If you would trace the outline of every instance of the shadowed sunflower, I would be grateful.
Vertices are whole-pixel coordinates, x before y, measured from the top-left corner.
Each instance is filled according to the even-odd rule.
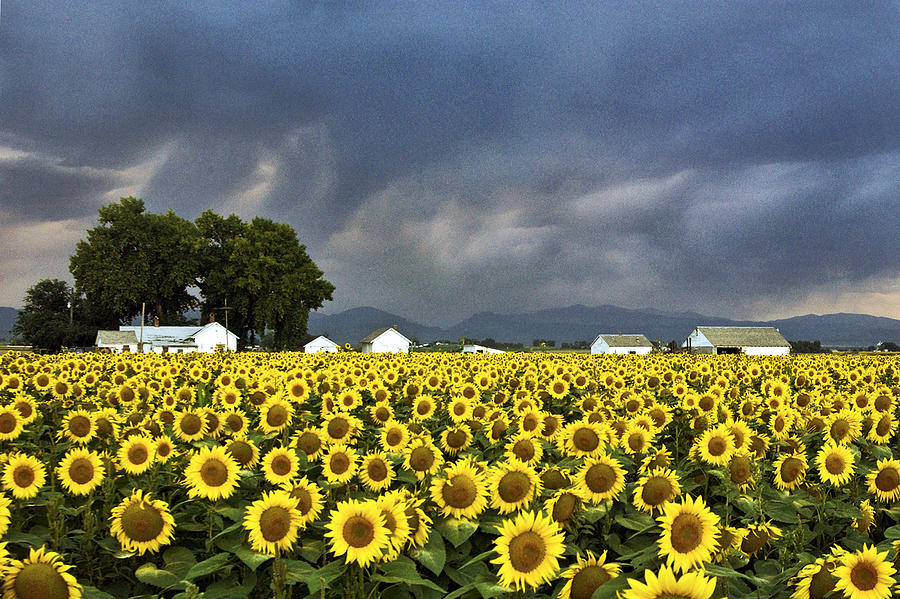
[[[337,504],[336,508],[330,513],[325,536],[330,539],[332,553],[338,556],[344,555],[347,563],[354,562],[364,567],[380,558],[382,554],[389,546],[390,533],[385,524],[384,518],[377,504],[373,501],[364,501],[348,500]]]
[[[146,552],[158,552],[161,546],[169,545],[174,537],[174,520],[165,501],[149,499],[149,494],[145,496],[142,490],[136,489],[117,506],[110,511],[110,534],[117,539],[124,550],[142,555]]]
[[[323,430],[329,443],[349,443],[353,438],[360,427],[360,423],[358,419],[346,414],[339,413],[328,416],[324,424]]]
[[[408,490],[403,490],[406,501],[405,515],[410,528],[410,546],[415,547],[422,547],[426,545],[430,536],[432,520],[422,509],[423,500],[411,495]]]
[[[773,463],[774,477],[774,483],[781,491],[789,491],[797,488],[805,479],[807,468],[807,460],[805,454],[802,453],[783,454]]]
[[[491,500],[491,505],[502,514],[507,514],[525,508],[541,490],[541,482],[536,472],[529,466],[517,461],[513,461],[499,464],[492,469],[487,481],[487,485]]]
[[[875,513],[870,501],[867,499],[860,503],[859,508],[862,515],[858,518],[854,518],[853,523],[853,527],[858,530],[863,534],[868,534],[869,529],[874,523],[875,517]]]
[[[296,433],[292,438],[290,446],[303,451],[306,455],[308,462],[316,462],[321,458],[324,446],[321,434],[317,429],[306,429]]]
[[[69,451],[60,462],[56,471],[62,485],[68,492],[74,495],[84,495],[89,493],[93,490],[104,480],[105,470],[100,457],[96,452],[77,448]]]
[[[663,515],[657,518],[663,530],[659,542],[659,557],[666,557],[666,564],[677,571],[689,570],[710,560],[716,547],[716,541],[720,533],[717,527],[720,518],[705,506],[703,498],[699,497],[695,500],[687,495],[681,504],[671,503],[665,506]]]
[[[847,443],[855,441],[861,435],[862,423],[861,415],[849,409],[842,409],[831,415],[826,423],[826,429],[827,437],[836,443]]]
[[[0,408],[0,441],[11,441],[16,439],[20,436],[24,429],[24,423],[19,411],[13,406],[4,406]]]
[[[490,562],[501,566],[498,575],[500,585],[509,589],[523,590],[528,586],[536,588],[552,580],[559,569],[558,560],[564,552],[564,534],[553,520],[541,512],[521,512],[514,517],[504,520],[499,528],[500,535],[494,542],[494,548],[499,556]]]
[[[642,476],[639,480],[634,492],[633,503],[638,510],[652,514],[655,510],[662,510],[667,503],[673,500],[681,494],[681,487],[677,476],[674,471],[663,468],[657,468]]]
[[[882,459],[878,460],[876,469],[871,472],[867,475],[868,493],[875,496],[880,502],[890,503],[900,498],[900,460],[892,459]]]
[[[238,436],[230,441],[226,446],[226,450],[237,462],[241,468],[248,469],[254,468],[259,462],[259,450],[254,442],[241,436]]]
[[[12,493],[16,499],[29,499],[36,496],[44,484],[46,476],[45,468],[42,462],[36,458],[23,454],[13,454],[5,465],[2,480],[3,488]]]
[[[816,457],[817,469],[820,480],[828,483],[835,487],[839,487],[849,481],[853,476],[855,469],[855,457],[847,445],[828,442],[821,447]]]
[[[876,444],[882,445],[889,443],[896,432],[898,425],[891,412],[880,413],[876,412],[872,418],[872,423],[867,434],[866,439]]]
[[[440,447],[448,456],[454,456],[461,451],[464,451],[469,445],[472,439],[472,435],[468,426],[464,424],[460,424],[448,428],[441,434],[440,441]]]
[[[619,594],[622,599],[665,599],[669,598],[686,599],[709,599],[715,591],[716,579],[707,577],[698,572],[688,572],[679,577],[675,575],[675,570],[663,565],[660,569],[658,575],[649,569],[645,570],[643,583],[635,579],[628,579],[629,589]]]
[[[845,554],[841,560],[841,564],[834,570],[833,574],[837,579],[835,590],[841,590],[847,599],[889,599],[892,595],[892,588],[896,581],[894,575],[897,569],[887,560],[887,552],[878,552],[874,546],[864,545],[860,551]]]
[[[154,439],[156,445],[155,460],[160,463],[166,463],[171,459],[175,452],[175,448],[173,440],[169,436],[164,434]]]
[[[265,455],[262,461],[262,469],[266,480],[271,484],[278,485],[288,482],[297,477],[299,470],[299,460],[294,450],[289,448],[278,447],[274,447]]]
[[[487,506],[487,486],[472,461],[467,459],[445,468],[442,478],[434,478],[431,487],[431,497],[441,510],[443,515],[459,519],[469,519],[476,518]]]
[[[535,466],[543,459],[544,450],[542,441],[538,437],[522,434],[517,434],[506,444],[505,451],[505,456],[508,461],[517,461],[531,466]]]
[[[621,567],[615,563],[606,563],[607,552],[605,550],[598,559],[592,552],[587,551],[587,559],[578,554],[576,563],[569,567],[561,576],[568,581],[558,595],[558,599],[590,599],[595,591],[603,584],[618,576]]]
[[[831,557],[825,558],[819,557],[814,563],[804,566],[792,580],[796,587],[790,599],[822,599],[833,595],[837,579],[833,573],[839,562]]]
[[[576,483],[582,495],[595,504],[607,499],[615,499],[625,487],[625,470],[618,461],[610,456],[603,455],[596,458],[587,459],[583,465],[576,474]]]
[[[769,545],[775,540],[781,537],[782,531],[769,522],[765,523],[751,524],[743,531],[743,537],[740,547],[741,552],[749,557],[753,557],[760,551]]]
[[[380,443],[384,451],[391,453],[399,453],[403,451],[408,443],[410,438],[409,431],[405,425],[394,420],[389,420],[381,430]]]
[[[379,492],[390,487],[395,477],[393,466],[384,453],[376,452],[365,456],[359,470],[359,477],[365,487],[374,492]]]
[[[411,528],[405,513],[407,503],[403,491],[393,491],[387,493],[376,500],[377,505],[384,519],[385,525],[389,532],[389,546],[382,557],[382,561],[392,561],[398,557],[403,548],[411,538]]]
[[[573,519],[580,509],[583,499],[577,489],[558,489],[544,502],[543,509],[561,528],[570,529],[573,523]]]
[[[4,494],[0,492],[0,538],[2,538],[6,533],[9,527],[11,520],[11,514],[10,507],[12,503],[10,499]],[[1,567],[0,571],[2,571]]]
[[[11,560],[4,570],[3,599],[81,599],[82,589],[77,580],[69,571],[73,566],[64,564],[60,555],[48,550],[43,546],[36,550],[32,548],[29,551],[29,557],[23,560]]]
[[[279,490],[262,494],[262,498],[253,502],[246,510],[242,525],[249,533],[250,544],[253,550],[266,555],[275,556],[282,552],[291,550],[297,539],[298,532],[302,527],[303,518],[297,507],[298,500],[292,497],[288,492]]]
[[[277,395],[267,399],[260,409],[259,423],[258,428],[265,434],[280,432],[290,425],[294,414],[294,409],[292,404],[281,396]]]
[[[322,490],[316,484],[311,482],[305,477],[299,480],[285,485],[283,487],[297,503],[297,509],[300,514],[300,525],[302,529],[317,519],[323,508]]]
[[[156,444],[151,438],[139,435],[134,435],[125,440],[120,447],[117,453],[117,458],[119,466],[126,472],[133,475],[140,474],[146,471],[151,467],[155,460]]]
[[[221,498],[226,499],[232,495],[238,483],[239,464],[221,447],[204,447],[193,454],[185,471],[186,478],[185,482],[190,497],[201,497],[215,501]]]

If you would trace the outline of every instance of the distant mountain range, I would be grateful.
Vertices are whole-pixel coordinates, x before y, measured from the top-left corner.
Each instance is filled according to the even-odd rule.
[[[632,310],[609,305],[593,307],[574,305],[568,307],[513,314],[477,313],[450,327],[436,327],[415,322],[385,311],[370,307],[360,307],[333,314],[310,313],[308,328],[310,334],[325,334],[338,343],[356,343],[376,329],[396,325],[401,333],[422,342],[441,340],[457,340],[464,337],[530,344],[533,339],[553,339],[559,346],[562,342],[591,341],[600,333],[637,333],[646,335],[649,339],[665,343],[671,340],[682,342],[697,325],[726,326],[775,326],[789,340],[819,340],[826,347],[868,347],[882,341],[900,342],[900,320],[860,314],[807,315],[769,321],[740,321],[688,312],[667,312],[656,310]],[[18,309],[0,306],[0,340],[9,340]]]
[[[665,343],[671,340],[683,341],[697,325],[724,326],[775,326],[789,340],[818,340],[827,347],[866,347],[882,341],[900,342],[900,320],[860,314],[807,315],[769,321],[738,321],[720,317],[712,317],[690,312],[667,312],[656,310],[632,310],[609,305],[593,307],[574,305],[568,307],[513,314],[477,313],[449,328],[424,325],[372,307],[355,308],[331,315],[310,312],[308,331],[312,334],[326,334],[337,343],[357,342],[375,329],[395,325],[408,337],[427,342],[441,339],[454,340],[464,337],[530,344],[533,339],[552,339],[558,342],[592,341],[599,333],[638,333]]]

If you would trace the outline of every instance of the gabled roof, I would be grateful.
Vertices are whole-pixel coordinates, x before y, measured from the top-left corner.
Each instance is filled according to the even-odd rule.
[[[610,347],[653,347],[652,343],[644,335],[638,334],[599,334],[591,344],[593,345],[602,338]]]
[[[301,347],[308,345],[314,341],[321,339],[335,346],[339,345],[324,335],[306,335],[300,343]]]
[[[362,340],[362,343],[372,343],[376,339],[387,331],[392,330],[399,335],[411,343],[412,342],[393,327],[385,327],[376,330],[371,333]]]
[[[168,342],[181,344],[185,344],[193,341],[194,336],[201,331],[203,327],[195,326],[144,326],[141,334],[141,327],[139,326],[121,326],[120,331],[124,332],[129,331],[137,336],[142,334],[143,342],[153,343]]]
[[[98,345],[136,345],[138,341],[137,337],[133,331],[103,330],[98,330],[97,334],[96,343]]]
[[[790,347],[789,343],[775,327],[730,327],[700,326],[696,328],[715,346],[746,347]]]

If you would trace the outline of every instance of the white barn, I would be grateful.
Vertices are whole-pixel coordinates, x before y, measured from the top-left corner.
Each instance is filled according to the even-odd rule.
[[[133,331],[105,330],[98,330],[94,346],[103,349],[107,349],[115,353],[128,352],[136,352],[138,348],[138,339]]]
[[[467,344],[463,346],[462,351],[464,353],[471,353],[494,354],[499,354],[506,353],[502,350],[488,347],[476,344]]]
[[[775,327],[742,327],[698,326],[690,335],[681,346],[693,353],[718,354],[726,354],[743,353],[747,355],[788,355],[790,351],[790,344]]]
[[[319,353],[326,352],[331,353],[338,352],[339,345],[325,336],[323,335],[313,337],[311,336],[302,343],[304,353]]]
[[[592,343],[590,349],[590,354],[648,354],[652,351],[653,347],[652,343],[644,335],[636,334],[599,334]]]
[[[231,351],[237,351],[237,335],[229,331],[217,321],[201,326],[120,326],[120,332],[133,332],[138,342],[143,344],[143,352],[166,353],[179,353],[192,352],[211,353],[219,349]]]
[[[413,342],[400,333],[395,327],[382,328],[375,331],[370,334],[362,340],[362,353],[376,353],[380,352],[397,353],[408,353]]]

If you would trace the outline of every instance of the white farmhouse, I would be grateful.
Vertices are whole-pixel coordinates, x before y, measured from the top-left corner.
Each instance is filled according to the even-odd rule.
[[[652,351],[653,347],[652,343],[644,335],[636,334],[599,334],[592,343],[590,349],[590,354],[648,354]]]
[[[316,353],[327,352],[331,353],[338,352],[339,347],[338,344],[323,335],[317,336],[310,336],[301,343],[304,353]]]
[[[370,334],[362,340],[362,353],[368,353],[386,352],[393,353],[408,353],[411,345],[412,341],[397,331],[396,324],[394,327],[382,328],[375,331]]]
[[[138,348],[138,339],[133,331],[105,330],[99,330],[96,337],[95,346],[102,349],[107,349],[114,353],[129,352],[136,352]]]
[[[142,348],[144,353],[179,353],[192,352],[211,353],[219,349],[231,351],[237,351],[237,335],[229,331],[216,321],[202,326],[120,326],[120,332],[133,332]]]
[[[506,353],[502,350],[488,347],[476,344],[467,344],[463,346],[462,351],[464,353],[471,353],[494,354],[499,354]]]
[[[690,335],[681,346],[693,353],[720,354],[743,353],[747,355],[788,355],[790,351],[790,344],[775,327],[738,327],[698,326]]]

